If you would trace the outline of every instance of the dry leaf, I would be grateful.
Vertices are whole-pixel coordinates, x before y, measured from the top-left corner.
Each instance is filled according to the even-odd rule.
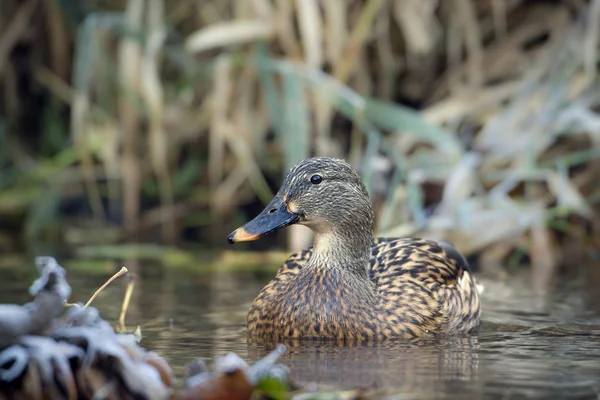
[[[210,25],[191,34],[185,41],[185,47],[187,51],[194,53],[205,51],[207,50],[230,45],[251,42],[263,39],[268,39],[273,36],[274,30],[272,25],[269,21],[257,20],[238,20],[232,21],[222,22]]]

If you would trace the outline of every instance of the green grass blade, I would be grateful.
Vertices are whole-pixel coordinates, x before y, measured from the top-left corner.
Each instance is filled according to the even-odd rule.
[[[388,102],[370,98],[365,98],[365,114],[368,119],[381,128],[394,132],[404,132],[412,135],[419,139],[429,143],[436,147],[442,152],[449,155],[456,160],[462,155],[463,151],[461,143],[451,134],[429,123],[423,119],[419,113],[406,107]]]
[[[281,134],[283,150],[285,157],[285,169],[290,169],[293,165],[309,156],[310,148],[309,113],[306,98],[306,93],[303,82],[297,75],[290,73],[285,73],[282,75],[283,81],[283,87],[284,121]]]
[[[281,101],[281,97],[274,78],[274,73],[271,68],[269,68],[270,61],[268,57],[268,50],[266,44],[262,42],[256,44],[254,47],[254,60],[257,65],[259,73],[259,77],[261,84],[263,93],[265,94],[267,107],[270,119],[271,120],[275,131],[278,136],[281,137],[283,128]]]

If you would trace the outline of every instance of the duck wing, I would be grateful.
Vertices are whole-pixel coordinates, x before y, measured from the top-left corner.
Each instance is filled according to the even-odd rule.
[[[480,306],[476,285],[465,258],[448,242],[440,242],[422,239],[392,238],[378,238],[374,244],[370,260],[370,278],[376,285],[381,307],[388,326],[395,334],[406,337],[420,336],[425,332],[446,333],[471,330],[479,324]]]

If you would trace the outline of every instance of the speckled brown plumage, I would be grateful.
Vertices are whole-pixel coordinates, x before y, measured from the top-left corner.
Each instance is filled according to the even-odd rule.
[[[302,271],[312,252],[312,248],[293,254],[281,267],[273,280],[263,288],[251,306],[247,320],[250,335],[267,338],[288,337],[330,337],[354,339],[377,339],[385,337],[401,337],[407,339],[438,334],[450,334],[470,331],[479,325],[480,302],[473,277],[459,259],[452,258],[437,242],[420,239],[375,238],[373,242],[369,264],[370,285],[357,285],[352,278],[343,282],[343,274],[324,269],[313,271]],[[366,291],[357,290],[353,296],[348,296],[357,287]],[[302,315],[309,309],[308,315]]]
[[[313,247],[294,254],[281,267],[273,280],[264,287],[251,306],[247,320],[249,334],[256,338],[272,339],[285,338],[319,338],[323,337],[359,340],[399,337],[407,339],[468,332],[479,325],[480,301],[473,277],[463,256],[449,243],[418,239],[372,238],[373,212],[365,188],[357,174],[343,161],[324,158],[316,158],[303,161],[289,171],[276,198],[255,220],[233,233],[230,239],[242,232],[241,236],[256,239],[265,231],[276,230],[269,223],[270,215],[285,214],[287,223],[298,223],[310,227],[315,233],[315,243]],[[311,179],[316,174],[322,177],[322,183],[310,185]]]

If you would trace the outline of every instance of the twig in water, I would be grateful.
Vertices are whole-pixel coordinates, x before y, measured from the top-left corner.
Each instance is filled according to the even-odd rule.
[[[128,270],[126,267],[122,267],[121,270],[116,273],[101,286],[92,296],[85,305],[84,308],[88,307],[101,291],[106,287],[114,280],[128,272]]]
[[[119,321],[120,328],[125,332],[125,318],[130,300],[135,286],[135,282],[137,277],[134,273],[129,275],[129,280],[125,295],[123,301]]]

